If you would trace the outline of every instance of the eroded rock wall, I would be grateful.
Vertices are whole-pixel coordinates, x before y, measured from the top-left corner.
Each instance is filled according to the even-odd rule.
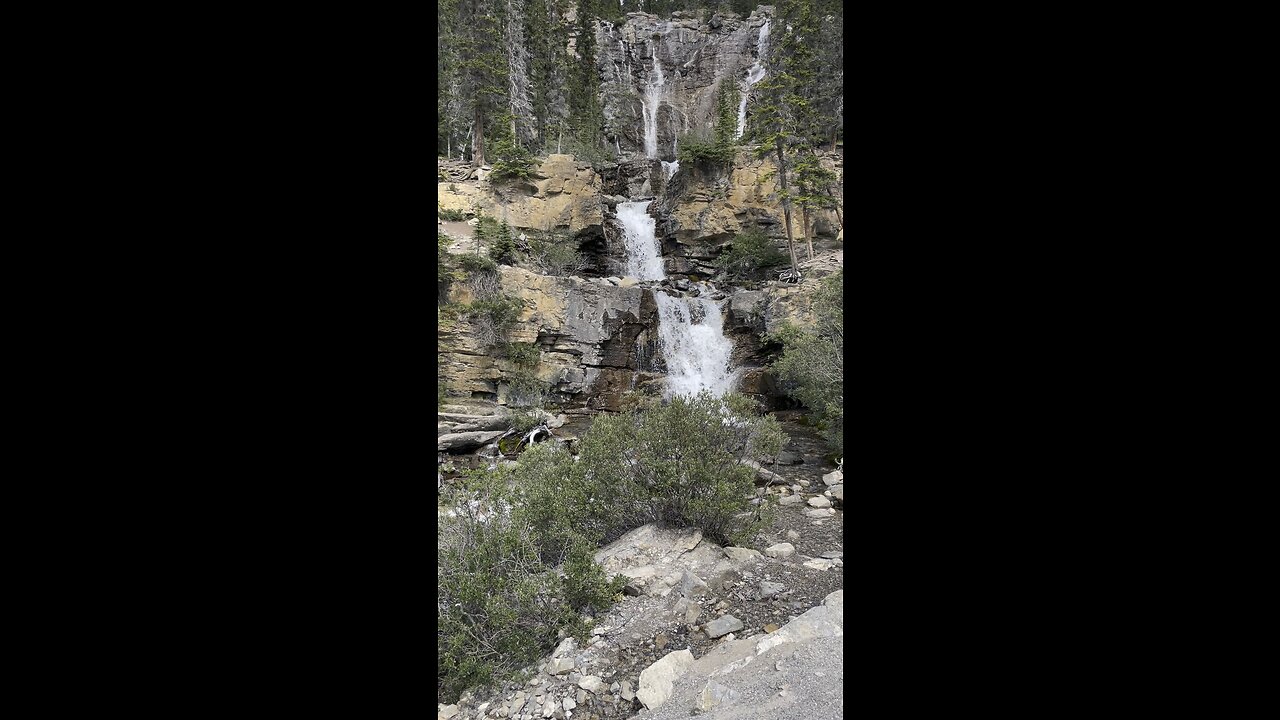
[[[641,371],[636,351],[656,333],[657,309],[650,291],[639,287],[619,287],[606,280],[541,275],[521,268],[500,265],[499,272],[504,293],[524,303],[519,319],[508,335],[509,342],[536,343],[542,353],[534,374],[549,385],[556,401],[567,411],[620,410],[621,395],[650,375]],[[448,386],[454,393],[507,402],[510,379],[518,369],[496,349],[479,343],[466,320],[441,329],[439,357]],[[466,303],[474,299],[464,282],[451,293],[451,302]]]
[[[724,80],[742,84],[748,69],[756,61],[760,28],[773,14],[773,6],[761,6],[747,18],[708,12],[674,12],[669,20],[641,12],[628,13],[626,22],[619,26],[601,22],[596,35],[598,69],[603,82],[601,94],[607,142],[625,154],[644,155],[644,133],[642,95],[653,80],[655,57],[662,67],[664,82],[656,117],[658,158],[670,161],[676,158],[678,134],[709,130],[714,120],[717,91]]]

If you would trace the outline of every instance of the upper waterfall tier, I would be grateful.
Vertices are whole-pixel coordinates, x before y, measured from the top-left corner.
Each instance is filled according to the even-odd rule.
[[[767,57],[768,48],[759,46],[768,40],[767,22],[773,15],[773,6],[761,6],[746,19],[708,14],[705,22],[680,15],[667,20],[640,13],[632,14],[620,27],[601,22],[597,27],[598,71],[604,80],[600,93],[608,142],[622,153],[670,161],[675,159],[678,135],[709,130],[714,122],[716,99],[721,81],[743,85],[750,68]]]
[[[651,201],[618,203],[616,212],[619,223],[622,227],[624,243],[626,251],[626,274],[640,280],[659,280],[666,277],[664,266],[658,242],[655,236],[655,219],[646,212]]]

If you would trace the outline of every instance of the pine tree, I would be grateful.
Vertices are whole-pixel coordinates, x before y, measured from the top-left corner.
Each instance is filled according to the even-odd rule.
[[[571,58],[572,64],[569,79],[569,91],[571,122],[575,137],[590,151],[598,150],[602,143],[603,112],[599,100],[600,80],[597,66],[595,26],[598,15],[598,0],[579,0],[574,38],[576,58]]]
[[[800,153],[794,164],[794,175],[797,192],[796,200],[802,211],[802,235],[807,245],[809,260],[813,259],[812,233],[810,228],[809,213],[810,208],[830,208],[835,206],[834,200],[829,191],[836,178],[835,173],[822,167],[818,155],[813,151]]]
[[[506,47],[510,125],[512,135],[517,143],[526,148],[531,146],[533,118],[530,84],[530,52],[525,40],[525,0],[505,0],[505,15],[503,21]]]
[[[788,184],[789,177],[795,171],[788,169],[787,154],[798,151],[803,154],[812,146],[812,137],[821,124],[812,100],[819,92],[819,77],[817,71],[817,56],[811,45],[818,39],[817,23],[809,0],[785,0],[778,6],[779,14],[774,26],[782,28],[777,44],[771,49],[766,78],[755,87],[759,97],[749,125],[749,137],[758,143],[757,158],[773,154],[778,167],[779,194],[783,207],[785,229],[794,271],[798,264],[791,218],[793,198],[804,197],[807,203],[812,203],[803,188],[792,189]],[[803,220],[807,226],[807,204]]]
[[[457,0],[456,24],[454,30],[459,81],[459,94],[470,107],[472,162],[477,166],[485,164],[485,137],[490,125],[496,120],[495,112],[508,107],[508,66],[506,54],[502,46],[503,38],[500,0]]]

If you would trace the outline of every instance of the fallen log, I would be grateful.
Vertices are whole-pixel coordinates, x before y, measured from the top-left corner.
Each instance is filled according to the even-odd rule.
[[[463,451],[476,449],[505,434],[505,430],[485,431],[454,433],[438,436],[438,451]]]

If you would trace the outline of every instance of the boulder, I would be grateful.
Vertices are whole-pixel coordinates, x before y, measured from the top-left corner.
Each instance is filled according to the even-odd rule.
[[[683,571],[680,583],[680,592],[685,598],[689,598],[703,596],[710,593],[710,589],[702,579],[687,571]]]
[[[765,550],[765,554],[772,558],[785,558],[795,553],[795,548],[792,544],[783,542],[773,545]]]
[[[820,637],[838,637],[843,635],[843,589],[828,595],[824,600],[823,605],[810,609],[775,632],[758,641],[755,654],[760,655],[782,644],[807,640]]]
[[[717,638],[742,629],[743,625],[742,621],[731,615],[726,615],[706,624],[706,631],[709,638]]]
[[[725,555],[732,561],[736,563],[747,562],[761,557],[761,553],[757,550],[737,547],[725,547],[723,550]]]
[[[766,581],[761,581],[760,586],[760,594],[761,598],[767,598],[774,597],[784,592],[785,586],[781,583]]]
[[[817,497],[810,498],[807,503],[810,507],[817,508],[827,508],[831,507],[831,502],[828,498],[821,496],[815,496]]]
[[[577,681],[578,686],[587,691],[595,695],[600,695],[606,692],[608,687],[599,676],[587,675]]]
[[[824,484],[829,486],[843,483],[843,475],[842,471],[838,470],[831,473],[825,474],[822,477]]]
[[[636,695],[646,708],[652,710],[662,705],[672,694],[675,681],[682,677],[694,662],[693,654],[687,649],[671,652],[647,668],[640,674],[639,685]]]

